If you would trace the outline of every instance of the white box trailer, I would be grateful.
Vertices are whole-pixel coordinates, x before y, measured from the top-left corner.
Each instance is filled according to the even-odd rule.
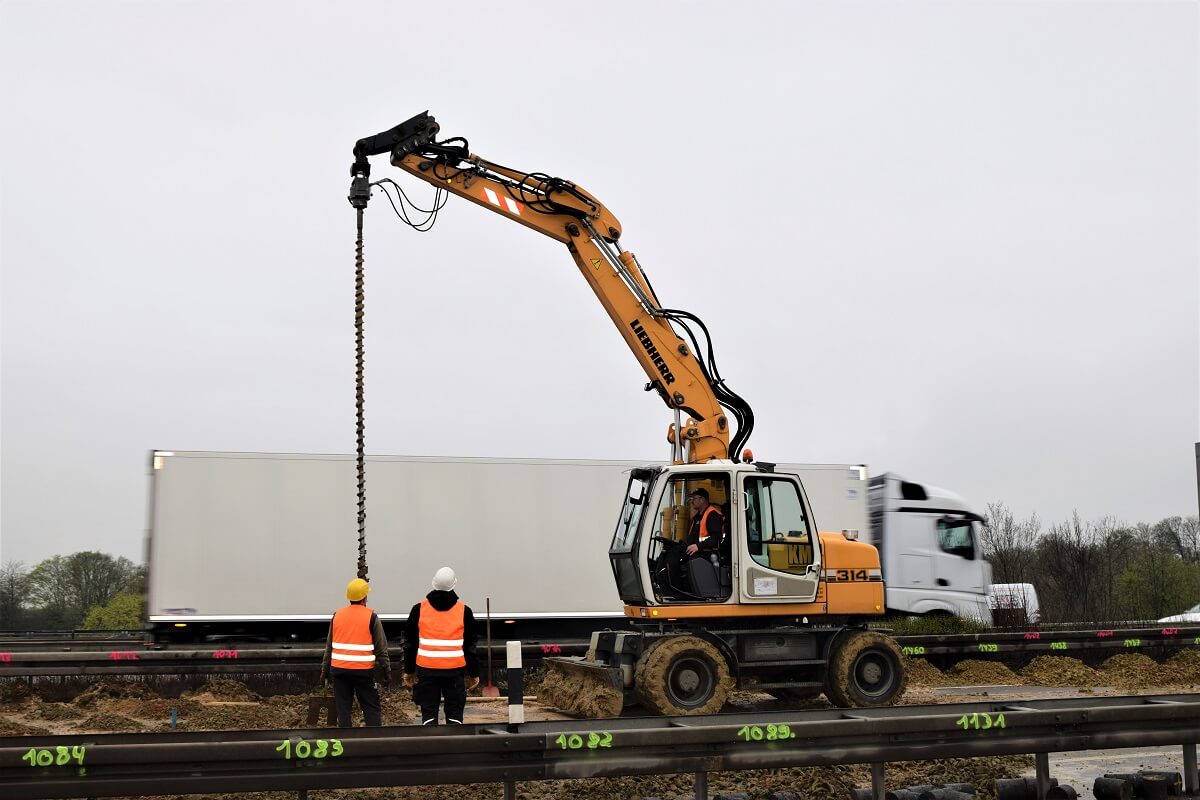
[[[625,624],[607,554],[631,468],[646,462],[371,456],[367,460],[367,550],[372,588],[369,602],[379,613],[391,635],[397,635],[410,607],[428,592],[433,572],[447,564],[458,573],[460,594],[482,620],[486,598],[490,598],[494,633],[500,637],[550,641],[583,638],[593,629]],[[201,639],[256,638],[310,640],[323,636],[331,613],[343,603],[344,586],[357,572],[357,505],[355,457],[344,455],[154,451],[151,456],[149,525],[147,539],[149,625],[158,639]],[[779,465],[776,469],[800,475],[819,530],[868,532],[867,472],[861,465]]]

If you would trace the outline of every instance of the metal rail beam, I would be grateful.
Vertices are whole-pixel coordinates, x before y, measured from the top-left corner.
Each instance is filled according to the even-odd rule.
[[[0,738],[0,796],[14,800],[211,792],[294,790],[605,777],[629,775],[723,771],[999,755],[1193,743],[1200,737],[1200,695],[1173,695],[992,703],[802,712],[541,722],[513,726],[475,725],[432,730],[418,726],[365,729],[319,729],[159,734],[110,734]]]
[[[127,642],[122,649],[25,652],[0,650],[0,677],[27,677],[114,674],[138,675],[153,674],[257,674],[286,671],[315,672],[324,649],[320,646],[229,645],[218,647],[187,646],[174,649],[139,649]],[[896,637],[906,655],[947,659],[999,657],[1016,654],[1077,655],[1116,652],[1162,653],[1169,650],[1200,647],[1200,626],[1158,627],[1075,631],[990,632],[975,634],[935,635]],[[533,662],[545,655],[582,655],[588,644],[580,640],[553,645],[552,651],[539,644],[524,644],[523,658]],[[504,661],[503,641],[493,647],[493,654]],[[394,662],[402,658],[402,648],[396,647],[390,650]]]

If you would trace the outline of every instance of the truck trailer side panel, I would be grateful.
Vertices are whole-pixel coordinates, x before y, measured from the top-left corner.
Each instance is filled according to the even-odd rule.
[[[605,553],[629,466],[622,462],[370,457],[367,466],[367,548],[372,584],[370,603],[385,619],[402,617],[429,590],[432,574],[444,564],[456,568],[464,599],[482,614],[485,598],[490,596],[494,618],[539,616],[621,616]],[[345,584],[357,574],[356,465],[351,456],[177,452],[153,457],[148,596],[150,620],[168,624],[196,621],[325,620],[342,603]]]

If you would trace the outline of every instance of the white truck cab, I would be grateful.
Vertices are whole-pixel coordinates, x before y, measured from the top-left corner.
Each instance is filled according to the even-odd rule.
[[[868,500],[870,534],[867,540],[879,550],[886,583],[887,605],[889,611],[912,614],[930,614],[945,613],[990,624],[992,615],[986,597],[991,581],[991,567],[983,557],[979,534],[983,518],[969,507],[962,497],[950,491],[909,481],[893,473],[884,473],[869,479]]]

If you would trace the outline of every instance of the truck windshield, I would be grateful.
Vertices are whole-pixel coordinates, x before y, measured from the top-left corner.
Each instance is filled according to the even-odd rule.
[[[649,494],[650,484],[654,476],[635,474],[631,476],[610,549],[610,553],[631,553],[640,522]]]

